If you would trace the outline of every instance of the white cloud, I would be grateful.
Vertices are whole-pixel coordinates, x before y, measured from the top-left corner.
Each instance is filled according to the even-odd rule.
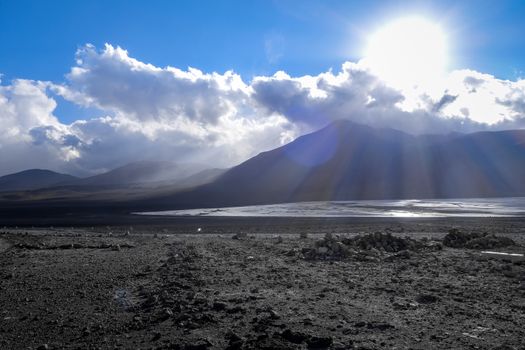
[[[372,74],[363,64],[346,62],[339,73],[328,72],[313,77],[309,76],[293,78],[280,71],[272,77],[256,77],[251,85],[254,91],[253,97],[270,112],[282,114],[295,123],[307,123],[317,127],[335,119],[346,119],[375,126],[390,127],[414,133],[450,132],[454,131],[465,132],[513,127],[519,127],[525,112],[525,81],[509,81],[497,79],[493,76],[468,70],[454,71],[430,87],[413,86],[408,89],[388,85],[379,77]]]
[[[314,130],[334,120],[344,119],[379,127],[391,127],[414,133],[489,130],[525,127],[525,80],[511,81],[498,79],[493,76],[469,70],[454,71],[431,86],[398,87],[386,84],[383,79],[373,74],[360,62],[345,62],[338,72],[330,71],[314,76],[291,77],[284,71],[271,76],[260,76],[247,83],[235,72],[205,73],[193,68],[183,70],[171,67],[156,67],[133,58],[123,49],[107,45],[100,52],[88,44],[78,51],[76,64],[61,84],[17,79],[9,84],[0,86],[0,119],[4,136],[0,141],[0,174],[36,167],[48,168],[79,174],[98,172],[138,159],[164,159],[177,161],[205,163],[211,166],[230,166],[258,153],[278,146],[305,132]],[[69,101],[85,107],[95,107],[107,116],[64,124],[53,114],[57,104],[52,94],[57,94]]]

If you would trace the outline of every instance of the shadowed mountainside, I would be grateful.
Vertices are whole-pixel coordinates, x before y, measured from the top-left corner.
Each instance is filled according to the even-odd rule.
[[[349,200],[372,199],[491,197],[522,196],[525,192],[525,131],[480,132],[471,134],[433,135],[415,136],[391,129],[377,129],[344,121],[338,121],[316,132],[303,136],[284,146],[258,155],[231,169],[213,182],[191,191],[164,198],[158,202],[171,203],[176,207],[223,206],[319,200]]]

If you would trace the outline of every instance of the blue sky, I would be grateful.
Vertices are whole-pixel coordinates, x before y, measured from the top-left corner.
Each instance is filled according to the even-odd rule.
[[[137,160],[155,159],[202,163],[212,167],[232,166],[262,151],[272,149],[336,120],[344,119],[371,126],[395,128],[412,134],[462,132],[525,128],[525,1],[441,1],[245,0],[139,1],[135,0],[75,1],[0,0],[0,130],[4,136],[0,141],[0,174],[38,167],[81,175],[97,173]]]
[[[232,68],[246,79],[256,75],[271,74],[277,70],[284,70],[292,75],[317,74],[331,67],[336,68],[344,61],[358,59],[364,42],[363,35],[391,19],[410,14],[422,14],[445,24],[454,52],[452,67],[474,69],[504,78],[517,78],[525,69],[525,20],[525,1],[519,1],[285,1],[256,0],[252,1],[136,1],[76,1],[56,0],[52,1],[0,0],[0,71],[6,79],[20,78],[59,81],[72,65],[76,49],[89,42],[100,48],[105,42],[125,48],[135,57],[158,66],[196,67],[202,70],[223,72]]]

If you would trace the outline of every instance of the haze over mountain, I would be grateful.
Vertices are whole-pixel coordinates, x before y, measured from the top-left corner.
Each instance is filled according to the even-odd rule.
[[[84,178],[80,178],[65,174],[61,174],[50,170],[32,169],[0,177],[0,192],[6,192],[36,190],[52,192],[58,190],[64,191],[71,190],[83,192],[95,192],[105,190],[132,188],[148,188],[167,187],[186,188],[198,186],[212,181],[226,170],[220,169],[203,169],[203,165],[195,164],[180,164],[164,161],[139,161],[124,165],[109,171],[96,175]]]
[[[142,184],[166,181],[174,182],[187,177],[195,173],[203,170],[204,166],[195,164],[178,164],[173,162],[161,161],[137,161],[114,169],[104,173],[81,179],[77,179],[63,184],[65,185],[84,186],[122,186],[134,184]]]

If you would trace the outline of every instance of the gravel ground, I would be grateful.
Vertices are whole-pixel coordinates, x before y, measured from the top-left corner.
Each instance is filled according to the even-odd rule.
[[[453,226],[464,232],[485,232],[513,239],[516,244],[492,249],[506,252],[525,253],[525,221],[514,219],[484,220],[376,221],[372,220],[320,222],[309,220],[271,223],[258,220],[229,221],[222,219],[155,225],[40,228],[0,228],[0,349],[368,349],[525,349],[525,263],[483,258],[480,249],[454,248],[443,245],[443,238]],[[406,246],[366,246],[351,237],[375,232],[387,233],[411,243]]]

